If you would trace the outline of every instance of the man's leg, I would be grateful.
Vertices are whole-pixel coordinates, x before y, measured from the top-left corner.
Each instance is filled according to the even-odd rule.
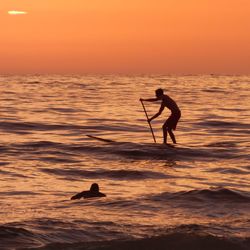
[[[163,132],[163,143],[166,144],[167,142],[167,134],[168,132],[167,123],[164,123],[163,128],[162,126]]]
[[[176,140],[171,128],[167,128],[169,129],[167,130],[174,144],[176,144]]]

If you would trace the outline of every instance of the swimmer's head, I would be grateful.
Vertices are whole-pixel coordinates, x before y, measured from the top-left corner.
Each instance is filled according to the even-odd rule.
[[[90,188],[90,191],[93,192],[99,192],[99,185],[97,183],[93,183]]]
[[[158,98],[162,97],[164,93],[163,89],[160,88],[156,90],[155,93],[157,98]]]

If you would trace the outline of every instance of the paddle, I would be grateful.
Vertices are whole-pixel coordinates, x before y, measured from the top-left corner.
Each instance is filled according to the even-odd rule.
[[[153,137],[154,142],[156,143],[156,141],[152,127],[150,122],[149,121],[148,115],[146,109],[142,100],[140,100],[145,113],[149,126]]]

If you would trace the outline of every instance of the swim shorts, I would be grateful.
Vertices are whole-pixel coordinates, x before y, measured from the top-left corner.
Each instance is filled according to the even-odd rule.
[[[179,120],[181,116],[181,112],[175,112],[177,113],[172,113],[165,123],[164,126],[165,126],[171,129],[176,130],[176,127]]]

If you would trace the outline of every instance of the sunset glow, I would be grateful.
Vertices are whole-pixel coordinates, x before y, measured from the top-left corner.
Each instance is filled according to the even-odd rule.
[[[0,15],[1,31],[1,43],[0,50],[1,56],[0,73],[124,73],[135,74],[140,73],[195,74],[211,73],[220,74],[250,74],[250,0],[222,0],[217,2],[209,0],[158,0],[154,1],[136,0],[119,1],[115,0],[94,0],[88,1],[76,0],[72,1],[60,0],[40,0],[10,1],[2,0],[0,6],[2,11]],[[13,15],[24,15],[21,19],[12,18]],[[12,9],[25,11],[10,11]],[[9,11],[10,16],[5,14]]]
[[[23,15],[28,13],[24,11],[20,11],[12,10],[13,11],[8,11],[8,14],[13,15]]]

